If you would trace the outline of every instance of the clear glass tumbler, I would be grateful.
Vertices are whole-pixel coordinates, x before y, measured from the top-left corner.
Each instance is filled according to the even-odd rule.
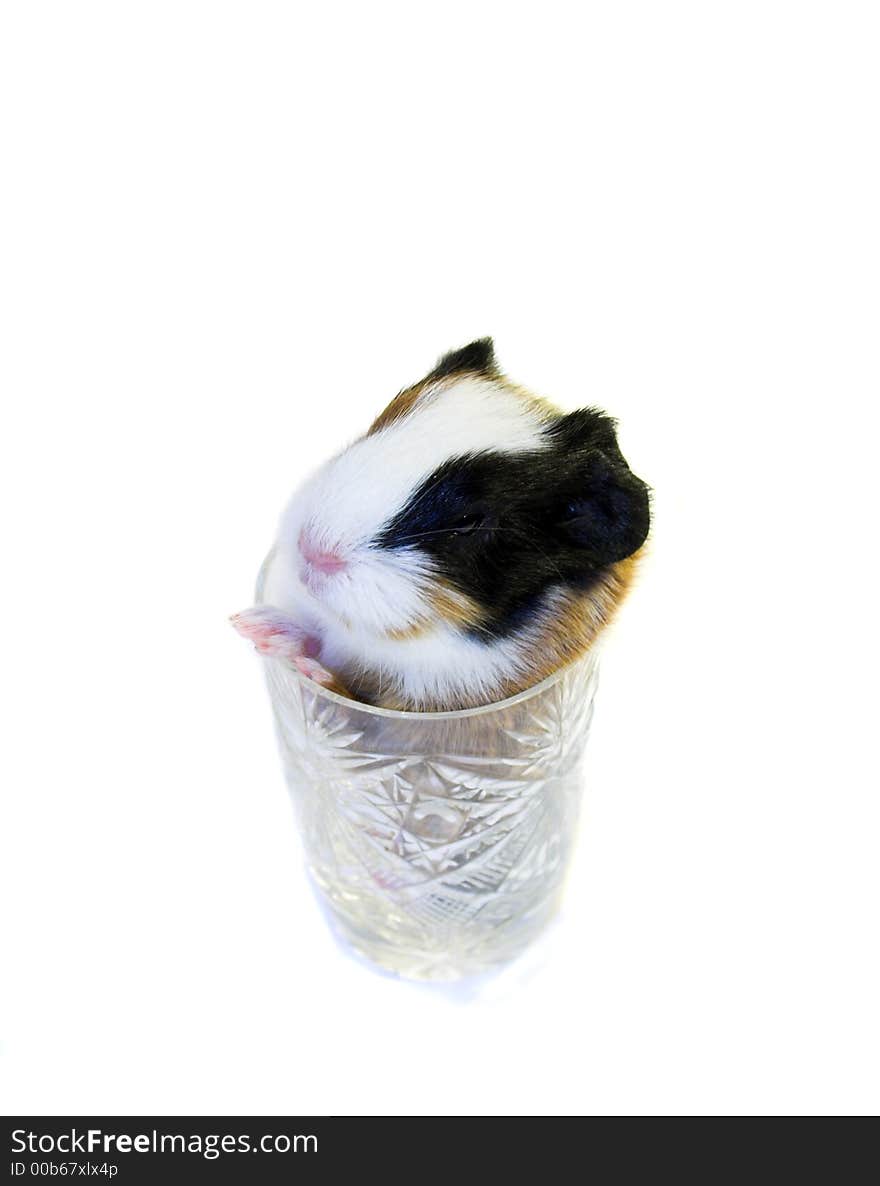
[[[296,810],[308,867],[341,935],[357,953],[385,969],[414,979],[454,979],[488,970],[513,958],[541,931],[555,910],[575,835],[581,795],[580,763],[591,719],[598,672],[595,651],[536,686],[506,701],[459,712],[420,713],[383,710],[345,699],[302,677],[290,663],[270,656],[263,660],[280,741],[285,773]]]

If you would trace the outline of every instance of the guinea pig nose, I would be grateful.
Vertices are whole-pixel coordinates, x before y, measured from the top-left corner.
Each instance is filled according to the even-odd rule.
[[[301,534],[299,540],[299,548],[303,557],[312,569],[328,574],[337,573],[346,567],[347,561],[335,552],[320,549],[305,535]]]

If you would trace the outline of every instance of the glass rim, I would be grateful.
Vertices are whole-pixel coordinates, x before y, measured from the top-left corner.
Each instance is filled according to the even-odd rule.
[[[401,720],[420,720],[425,721],[461,719],[503,711],[541,694],[563,679],[565,675],[580,665],[589,662],[595,663],[598,656],[598,647],[595,643],[584,654],[564,665],[540,682],[504,699],[465,709],[433,711],[389,709],[371,705],[343,696],[304,676],[292,662],[278,656],[270,657],[296,678],[303,687],[307,687],[320,697],[332,702],[370,715]],[[274,546],[269,552],[260,567],[255,589],[255,605],[267,604],[263,596],[268,568],[275,554]]]

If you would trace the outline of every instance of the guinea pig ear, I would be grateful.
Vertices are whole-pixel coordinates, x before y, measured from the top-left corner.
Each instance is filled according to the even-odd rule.
[[[565,414],[561,414],[550,426],[547,431],[557,447],[568,452],[593,448],[601,449],[612,458],[622,460],[616,438],[616,421],[599,409],[587,407]]]
[[[457,350],[448,353],[441,358],[429,375],[428,379],[438,379],[461,373],[493,374],[497,370],[492,337],[487,337],[476,340]]]
[[[585,456],[580,487],[562,508],[559,525],[563,534],[570,543],[583,549],[592,561],[602,565],[622,560],[637,551],[645,541],[650,527],[650,513],[648,487],[630,471],[626,463],[599,450],[592,450]]]

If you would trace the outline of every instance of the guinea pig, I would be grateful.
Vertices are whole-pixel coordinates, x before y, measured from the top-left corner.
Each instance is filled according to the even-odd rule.
[[[504,699],[541,681],[591,647],[628,592],[650,524],[649,489],[629,468],[618,447],[614,420],[594,407],[565,413],[509,381],[496,364],[492,340],[486,337],[444,356],[424,379],[399,393],[363,436],[317,471],[294,495],[282,517],[265,587],[267,602],[235,615],[233,625],[264,654],[286,657],[305,676],[345,696],[389,709],[432,711],[469,708]]]

